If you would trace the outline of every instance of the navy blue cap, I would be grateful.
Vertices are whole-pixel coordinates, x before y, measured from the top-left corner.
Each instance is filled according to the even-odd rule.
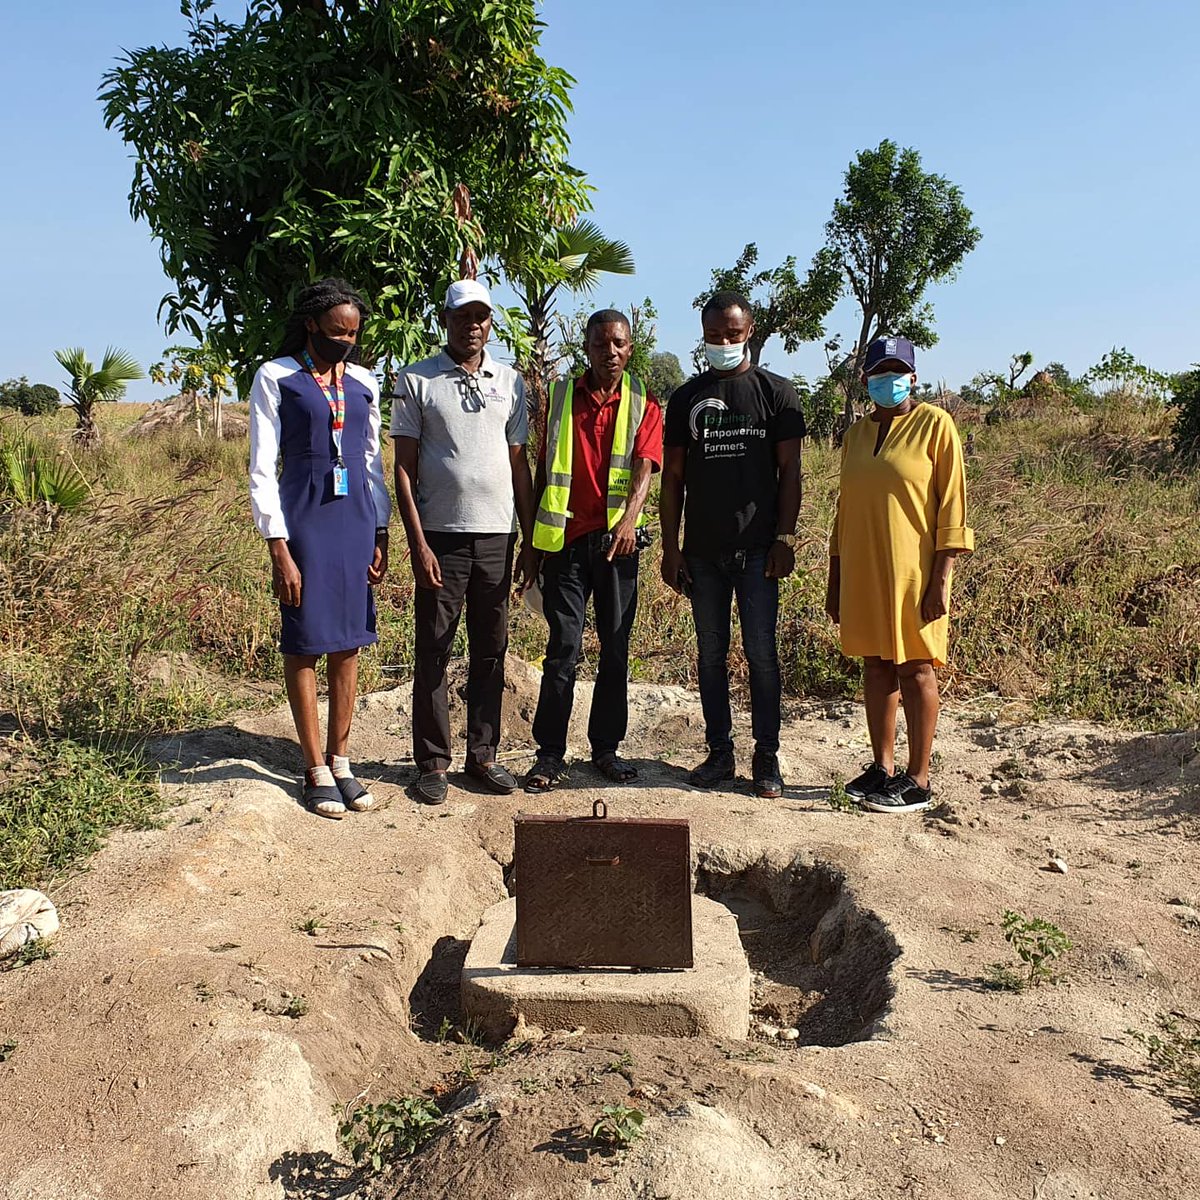
[[[916,371],[915,350],[910,340],[901,336],[885,336],[874,339],[867,347],[863,369],[868,374],[881,362],[894,360],[904,364],[912,371]]]

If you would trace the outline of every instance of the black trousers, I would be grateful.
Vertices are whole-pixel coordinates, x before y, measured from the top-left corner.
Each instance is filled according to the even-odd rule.
[[[508,605],[515,535],[429,532],[425,538],[439,561],[443,586],[439,589],[415,588],[415,663],[413,687],[413,754],[420,771],[448,770],[452,758],[447,693],[446,669],[465,602],[469,660],[467,691],[467,762],[478,764],[494,762],[498,749],[508,632]]]
[[[627,684],[630,636],[636,612],[639,553],[608,561],[600,548],[601,531],[575,539],[560,552],[546,556],[543,566],[543,608],[550,629],[540,693],[532,731],[539,752],[564,758],[588,599],[593,599],[600,654],[588,729],[593,758],[616,751],[628,728]]]

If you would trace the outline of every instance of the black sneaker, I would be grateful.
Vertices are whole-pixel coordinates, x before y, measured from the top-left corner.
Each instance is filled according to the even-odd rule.
[[[777,756],[774,751],[756,749],[752,760],[752,779],[755,796],[762,798],[778,798],[782,796],[783,782]]]
[[[932,795],[931,788],[921,788],[907,773],[901,772],[893,776],[882,789],[869,795],[862,803],[864,808],[877,813],[905,813],[923,811],[932,807]]]
[[[892,777],[879,763],[872,762],[868,764],[860,775],[845,784],[844,789],[845,793],[856,800],[861,801],[874,794],[883,790]]]
[[[734,781],[736,773],[735,758],[732,750],[711,750],[705,760],[688,775],[687,781],[690,785],[703,788],[712,788],[721,783]]]

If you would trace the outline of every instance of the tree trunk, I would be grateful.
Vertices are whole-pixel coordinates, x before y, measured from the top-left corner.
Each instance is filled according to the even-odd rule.
[[[531,300],[527,305],[529,312],[529,332],[533,339],[533,349],[528,362],[523,367],[521,371],[526,387],[530,429],[530,444],[536,453],[544,435],[548,394],[547,382],[550,363],[549,316],[545,306]]]
[[[763,335],[756,330],[756,334],[749,339],[748,346],[752,363],[757,366],[760,361],[761,354],[767,340],[769,340],[770,333]]]
[[[216,440],[220,441],[223,436],[223,407],[220,392],[215,392],[213,398],[213,423]]]
[[[860,379],[871,325],[875,317],[873,312],[865,310],[848,371],[848,377],[844,382],[845,400],[842,418],[842,435],[857,418],[854,402],[855,394],[861,394],[862,388]]]
[[[95,420],[93,404],[85,405],[76,404],[77,424],[74,435],[75,440],[82,446],[90,449],[99,445],[101,439],[99,428]]]

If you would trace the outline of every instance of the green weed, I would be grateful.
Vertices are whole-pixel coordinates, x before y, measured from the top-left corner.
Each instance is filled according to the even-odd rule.
[[[642,1136],[645,1113],[639,1109],[618,1103],[603,1106],[600,1116],[593,1125],[590,1136],[593,1140],[617,1149],[626,1149]]]
[[[1180,1013],[1160,1013],[1156,1015],[1157,1032],[1148,1034],[1130,1029],[1126,1031],[1146,1050],[1151,1067],[1168,1087],[1183,1091],[1195,1105],[1200,1105],[1200,1020]]]
[[[266,1013],[267,1015],[283,1017],[291,1019],[298,1019],[306,1015],[310,1009],[308,999],[301,995],[286,994],[279,1000],[259,999],[252,1004],[252,1010]]]
[[[831,776],[830,790],[826,798],[830,808],[837,812],[861,815],[862,810],[856,801],[845,790],[845,779],[834,772]]]
[[[381,1171],[385,1160],[403,1157],[415,1153],[445,1125],[445,1119],[432,1101],[421,1097],[408,1096],[376,1104],[361,1104],[345,1115],[338,1127],[339,1140],[358,1166],[369,1164],[374,1171]],[[342,1111],[335,1105],[335,1114]]]
[[[98,849],[109,831],[118,826],[146,828],[161,804],[152,767],[136,751],[108,750],[62,738],[34,743],[14,738],[0,744],[0,768],[4,773],[4,792],[0,812],[0,889],[36,886],[62,874]]]
[[[1024,990],[1026,985],[1026,979],[1009,964],[999,962],[995,962],[985,967],[984,985],[991,990],[999,991],[1020,992]]]
[[[1029,970],[1026,982],[1035,986],[1046,980],[1055,980],[1050,965],[1072,949],[1073,944],[1064,932],[1057,926],[1040,918],[1026,918],[1011,910],[1005,910],[1002,917],[1002,929],[1006,940]]]

